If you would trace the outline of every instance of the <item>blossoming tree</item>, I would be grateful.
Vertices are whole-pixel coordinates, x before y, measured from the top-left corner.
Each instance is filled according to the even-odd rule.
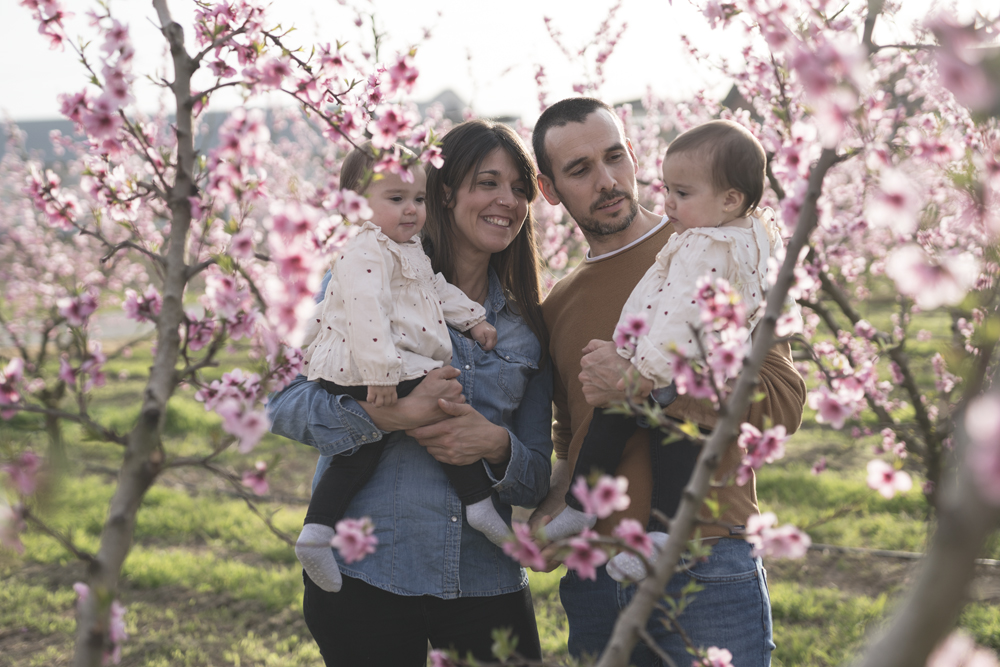
[[[739,67],[718,63],[734,80],[743,103],[733,110],[701,97],[678,105],[646,96],[641,121],[626,106],[620,112],[640,160],[639,179],[655,212],[662,212],[658,170],[666,130],[682,131],[718,115],[743,123],[761,140],[769,155],[765,204],[774,208],[790,239],[782,269],[774,272],[765,316],[758,326],[752,351],[735,351],[741,375],[732,388],[721,382],[734,355],[718,337],[695,359],[676,360],[678,390],[716,401],[721,421],[706,442],[682,504],[670,524],[670,538],[619,624],[599,664],[624,664],[683,549],[722,454],[731,446],[743,446],[745,459],[730,483],[746,482],[750,470],[782,456],[783,433],[774,428],[763,434],[739,421],[753,394],[753,379],[775,335],[809,342],[801,369],[816,381],[808,399],[820,422],[839,429],[863,416],[876,422],[884,440],[878,451],[892,458],[869,463],[869,485],[887,498],[913,484],[900,462],[907,456],[919,458],[926,476],[924,491],[939,520],[922,580],[883,639],[874,644],[864,664],[920,664],[956,620],[975,554],[1000,517],[996,505],[997,400],[992,381],[996,371],[997,241],[1000,225],[997,111],[1000,98],[995,42],[998,16],[962,26],[945,16],[931,17],[906,43],[876,43],[876,24],[891,20],[896,7],[880,1],[839,4],[818,0],[802,3],[749,0],[735,3],[705,2],[702,11],[712,26],[746,42]],[[809,538],[793,527],[776,528],[773,514],[748,520],[748,538],[761,554],[803,554]],[[723,286],[703,284],[699,292],[704,327],[720,332],[739,323],[736,316],[718,326],[719,313],[732,304]],[[805,326],[797,333],[780,306],[789,294],[805,309]],[[937,317],[952,322],[953,336],[941,338],[922,328]],[[937,350],[925,360],[911,351],[932,340]],[[705,654],[705,664],[728,664],[727,658]],[[695,45],[687,44],[693,58],[708,59]],[[863,303],[878,300],[865,319]]]
[[[122,611],[116,599],[122,564],[129,551],[138,511],[146,492],[164,470],[185,464],[215,468],[211,461],[233,444],[244,454],[252,450],[269,425],[261,405],[268,392],[280,389],[300,370],[301,352],[285,342],[309,310],[329,253],[350,236],[349,224],[371,214],[363,197],[340,189],[331,159],[368,133],[377,151],[376,171],[407,172],[408,162],[439,160],[430,125],[420,125],[410,106],[399,103],[418,77],[410,53],[404,51],[383,66],[374,54],[352,56],[337,45],[319,45],[310,51],[285,46],[287,36],[256,2],[198,4],[191,42],[163,0],[152,5],[171,58],[172,74],[162,84],[173,104],[170,115],[145,116],[134,105],[133,45],[129,30],[100,4],[87,14],[99,37],[96,47],[70,39],[70,15],[56,0],[22,0],[53,49],[70,47],[79,57],[91,84],[62,100],[62,111],[86,138],[78,147],[63,139],[59,146],[76,154],[62,177],[9,150],[4,164],[5,214],[2,243],[4,283],[2,326],[14,352],[0,371],[0,409],[5,419],[20,412],[42,413],[58,450],[58,420],[78,421],[91,434],[122,447],[122,464],[97,553],[86,553],[64,535],[55,535],[88,566],[87,581],[80,583],[76,665],[96,665],[120,652]],[[97,309],[120,303],[127,317],[154,327],[154,358],[135,425],[121,433],[98,422],[88,410],[90,392],[107,380],[101,369],[107,358],[93,334]],[[313,159],[293,162],[267,149],[271,135],[262,112],[240,107],[229,114],[207,154],[194,148],[199,118],[217,90],[240,86],[249,102],[270,92],[290,95],[322,125]],[[219,415],[230,439],[206,444],[203,456],[183,457],[169,451],[162,436],[169,401],[187,386],[197,389],[196,398]],[[4,466],[22,501],[5,508],[0,535],[6,545],[19,547],[17,533],[29,523],[47,529],[31,507],[40,457],[27,451]],[[254,368],[234,369],[211,383],[201,378],[230,340],[248,343]],[[364,524],[343,531],[341,548],[361,557],[371,546]],[[258,467],[243,477],[246,486],[263,491],[266,471]],[[417,149],[416,158],[391,150],[398,138]],[[198,70],[211,73],[203,90],[192,88]]]
[[[9,151],[0,175],[5,192],[25,191],[1,230],[4,286],[1,323],[13,345],[0,374],[0,415],[41,412],[57,443],[59,420],[73,420],[122,449],[122,467],[97,554],[64,543],[91,566],[79,596],[77,665],[96,665],[120,648],[122,638],[116,592],[142,498],[161,473],[172,466],[209,464],[227,446],[249,453],[267,427],[261,402],[298,372],[301,353],[285,341],[308,311],[328,254],[349,236],[350,225],[368,215],[364,199],[338,188],[334,158],[365,134],[378,150],[378,169],[404,173],[408,158],[391,150],[394,141],[407,141],[425,163],[441,159],[433,143],[436,119],[421,121],[400,101],[418,76],[408,52],[380,65],[377,52],[352,56],[339,43],[298,51],[258,4],[244,1],[198,4],[191,46],[163,0],[152,3],[172,59],[170,115],[146,117],[134,107],[133,45],[127,28],[103,9],[89,17],[100,33],[98,53],[68,39],[66,12],[56,0],[22,0],[53,47],[77,50],[92,84],[63,100],[63,111],[86,137],[78,151],[67,174],[51,173]],[[920,457],[939,524],[923,581],[893,628],[870,651],[867,664],[920,664],[955,621],[970,568],[964,568],[1000,517],[1000,400],[990,388],[996,365],[998,190],[1000,183],[997,58],[980,46],[995,37],[996,21],[960,26],[940,17],[906,44],[878,45],[875,26],[893,12],[879,0],[834,6],[824,0],[795,4],[770,0],[710,1],[703,4],[706,21],[746,42],[740,68],[720,64],[734,78],[745,105],[734,111],[702,96],[681,104],[646,96],[641,116],[627,105],[618,110],[639,156],[642,197],[651,210],[663,212],[659,168],[668,134],[721,115],[746,124],[770,154],[766,199],[791,237],[783,264],[774,266],[772,288],[752,349],[733,347],[728,332],[743,325],[746,316],[726,285],[703,282],[697,294],[709,343],[700,358],[676,359],[680,390],[716,402],[720,415],[658,556],[639,524],[623,522],[611,539],[585,533],[565,541],[565,563],[586,577],[607,560],[610,548],[631,551],[651,571],[620,623],[600,663],[624,665],[684,548],[721,457],[729,447],[743,447],[743,465],[728,482],[747,482],[755,468],[782,457],[785,432],[742,425],[764,355],[776,336],[807,341],[802,369],[816,381],[809,399],[819,421],[840,429],[866,412],[882,433],[886,456],[869,464],[869,484],[886,497],[908,487],[901,456]],[[119,301],[128,317],[154,326],[155,357],[136,423],[124,434],[97,423],[87,409],[89,392],[102,382],[106,353],[93,340],[94,313]],[[239,108],[230,113],[208,153],[196,152],[197,119],[219,89],[239,87],[250,101],[274,91],[292,97],[322,129],[297,155],[271,150],[263,112]],[[180,457],[167,450],[162,435],[167,406],[184,385],[191,386],[232,437],[196,457]],[[1,511],[0,539],[12,546],[25,523],[41,524],[30,506],[40,459],[29,451],[5,466],[23,501]],[[583,238],[560,209],[538,204],[542,256],[557,274],[578,254]],[[765,513],[748,521],[748,538],[761,554],[802,555],[809,536]],[[570,57],[595,55],[576,91],[599,95],[604,65],[624,31],[611,12],[592,43]],[[207,383],[201,376],[230,340],[246,340],[260,363]],[[628,501],[619,480],[574,488],[586,509],[604,517]],[[517,524],[506,552],[526,565],[541,565],[541,553],[525,527]],[[371,549],[363,522],[345,527],[336,545],[355,559]],[[954,335],[943,340],[918,329],[926,312],[949,318]],[[76,256],[74,265],[53,273],[38,245]],[[728,664],[726,647],[693,648],[703,664]],[[925,363],[909,351],[930,338],[942,351]],[[784,313],[787,294],[805,308],[804,327]],[[255,467],[243,480],[262,490],[266,471]],[[545,69],[539,64],[535,79],[545,104]],[[858,307],[874,296],[890,312]],[[195,90],[198,71],[212,75]]]

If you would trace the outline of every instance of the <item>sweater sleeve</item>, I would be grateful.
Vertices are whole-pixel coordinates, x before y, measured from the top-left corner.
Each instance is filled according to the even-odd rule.
[[[486,312],[483,306],[469,298],[462,290],[448,282],[440,272],[434,275],[433,284],[436,293],[441,304],[446,324],[459,331],[466,331],[486,319]]]
[[[765,358],[759,374],[760,389],[764,395],[763,399],[756,403],[751,404],[746,420],[758,428],[763,428],[765,415],[769,417],[773,425],[782,424],[789,434],[794,433],[801,425],[803,409],[806,398],[806,384],[792,362],[790,346],[786,341],[774,345]]]
[[[345,310],[347,315],[346,342],[366,386],[391,386],[399,384],[402,363],[391,336],[392,299],[389,288],[391,277],[391,257],[386,249],[382,248],[375,233],[356,236],[350,253],[346,253],[334,265],[333,270],[344,289]]]

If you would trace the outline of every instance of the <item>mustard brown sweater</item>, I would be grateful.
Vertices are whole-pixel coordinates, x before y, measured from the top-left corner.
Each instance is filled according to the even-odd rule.
[[[550,337],[550,352],[554,367],[554,410],[553,441],[557,459],[567,459],[572,470],[594,411],[585,400],[578,376],[581,370],[582,349],[593,339],[611,340],[625,302],[673,231],[669,222],[630,248],[605,258],[583,263],[555,286],[543,304],[543,313]],[[746,420],[761,429],[766,414],[776,424],[783,424],[790,434],[799,428],[806,394],[804,381],[793,366],[788,343],[773,347],[762,366],[759,389],[766,397],[751,406]],[[652,487],[648,431],[640,428],[627,443],[616,474],[625,476],[629,481],[630,508],[598,522],[597,531],[607,535],[622,518],[633,518],[645,525],[649,519]],[[758,512],[755,479],[742,486],[730,485],[710,492],[722,509],[721,522],[743,526],[748,516]],[[665,410],[669,415],[693,421],[706,428],[714,427],[718,415],[709,401],[681,396]],[[732,446],[722,462],[717,476],[722,477],[739,465],[740,451]],[[729,536],[729,530],[717,524],[700,527],[703,537]],[[690,470],[682,478],[689,479]]]

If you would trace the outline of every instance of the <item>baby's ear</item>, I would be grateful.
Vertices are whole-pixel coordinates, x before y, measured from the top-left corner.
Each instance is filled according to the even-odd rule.
[[[733,188],[729,188],[725,194],[724,205],[727,210],[732,211],[738,211],[745,208],[747,198],[745,194]]]

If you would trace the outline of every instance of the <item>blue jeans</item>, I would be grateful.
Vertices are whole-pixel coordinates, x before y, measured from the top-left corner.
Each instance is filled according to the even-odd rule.
[[[715,545],[707,562],[698,563],[688,572],[675,574],[667,586],[666,594],[677,596],[691,576],[704,588],[688,598],[690,603],[678,619],[685,632],[696,647],[707,648],[713,646],[727,649],[733,654],[733,663],[742,667],[768,667],[773,648],[771,608],[761,558],[751,556],[751,546],[743,540],[724,538]],[[575,657],[600,654],[610,637],[618,615],[632,600],[637,586],[621,584],[608,576],[605,567],[597,569],[597,581],[580,579],[573,571],[568,572],[560,582],[560,596],[569,621],[568,651]],[[680,636],[664,627],[662,612],[655,610],[646,628],[659,645],[677,665],[687,667],[693,659]],[[633,653],[630,664],[640,667],[656,667],[664,664],[640,641]]]

